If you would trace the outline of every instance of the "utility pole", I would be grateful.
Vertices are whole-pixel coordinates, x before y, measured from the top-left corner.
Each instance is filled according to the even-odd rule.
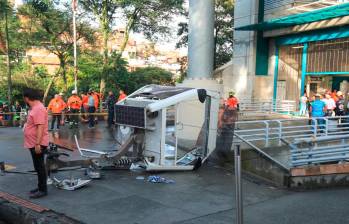
[[[11,71],[10,54],[10,42],[8,28],[8,2],[9,1],[5,0],[5,33],[6,39],[7,57],[7,72],[8,90],[8,98],[9,104],[12,104],[12,76]]]
[[[74,84],[76,92],[77,90],[77,71],[78,73],[77,64],[77,42],[76,25],[76,12],[77,8],[78,0],[74,0],[72,1],[73,17],[73,29],[74,47]]]

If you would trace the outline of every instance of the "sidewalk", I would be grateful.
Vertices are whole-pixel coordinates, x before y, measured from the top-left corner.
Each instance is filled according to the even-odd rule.
[[[164,224],[173,223],[196,224],[202,223],[217,224],[234,223],[235,210],[234,189],[234,176],[232,172],[211,164],[207,164],[196,172],[159,173],[161,176],[175,180],[176,184],[152,184],[135,178],[139,176],[146,176],[151,174],[123,171],[105,171],[103,180],[94,180],[88,187],[72,192],[59,190],[51,186],[49,190],[49,196],[32,202],[86,223],[104,223],[133,224],[137,223],[148,224]],[[310,224],[349,223],[349,199],[349,189],[318,190],[311,192],[293,192],[282,189],[278,189],[264,184],[245,179],[243,182],[245,223],[250,224],[269,223],[274,224],[296,224],[305,223]],[[17,167],[17,170],[33,170],[29,154],[22,146],[22,131],[18,128],[0,129],[0,160]],[[7,192],[29,201],[27,193],[35,184],[36,179],[34,175],[8,174],[0,177],[0,191]],[[110,133],[105,129],[103,124],[99,124],[95,130],[80,129],[80,137],[85,140],[90,148],[106,150],[112,141]],[[63,129],[60,134],[64,140],[69,140],[72,135],[71,131]],[[61,172],[56,175],[61,178],[70,176],[70,172]],[[83,171],[73,171],[75,177],[84,177]],[[99,133],[96,138],[95,133]]]

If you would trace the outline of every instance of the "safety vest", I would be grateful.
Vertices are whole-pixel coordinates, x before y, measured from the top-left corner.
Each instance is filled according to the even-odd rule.
[[[61,113],[66,107],[66,106],[65,102],[61,99],[52,99],[49,104],[48,106],[48,110],[49,110],[53,113]]]
[[[73,109],[80,109],[82,104],[82,102],[79,96],[74,95],[72,96],[68,99],[68,106]]]
[[[236,109],[238,106],[239,102],[237,98],[235,97],[231,97],[227,99],[225,105],[232,109]]]

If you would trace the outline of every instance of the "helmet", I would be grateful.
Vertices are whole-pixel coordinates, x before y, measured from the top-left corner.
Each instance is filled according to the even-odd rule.
[[[229,96],[234,96],[235,94],[236,93],[232,90],[229,91]]]
[[[77,90],[73,90],[72,93],[73,95],[77,94]]]

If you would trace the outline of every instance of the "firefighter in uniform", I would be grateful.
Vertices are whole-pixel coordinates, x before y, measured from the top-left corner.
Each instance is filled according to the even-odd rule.
[[[77,94],[77,91],[75,90],[72,91],[72,95],[68,100],[68,107],[70,111],[70,113],[74,114],[71,116],[70,117],[70,128],[77,127],[78,125],[79,118],[78,114],[80,111],[80,107],[81,109],[82,102],[80,98]]]
[[[47,109],[52,112],[52,116],[51,129],[52,131],[54,129],[54,125],[57,120],[57,124],[56,129],[59,130],[60,128],[62,116],[62,114],[66,107],[66,105],[61,96],[57,94],[55,96],[50,102]]]
[[[227,157],[231,151],[232,144],[233,140],[235,124],[235,122],[237,118],[239,107],[239,102],[235,95],[234,91],[230,91],[229,96],[225,101],[221,102],[221,103],[219,111],[218,130],[217,147],[216,146],[217,154],[222,160],[222,157],[227,158]]]

